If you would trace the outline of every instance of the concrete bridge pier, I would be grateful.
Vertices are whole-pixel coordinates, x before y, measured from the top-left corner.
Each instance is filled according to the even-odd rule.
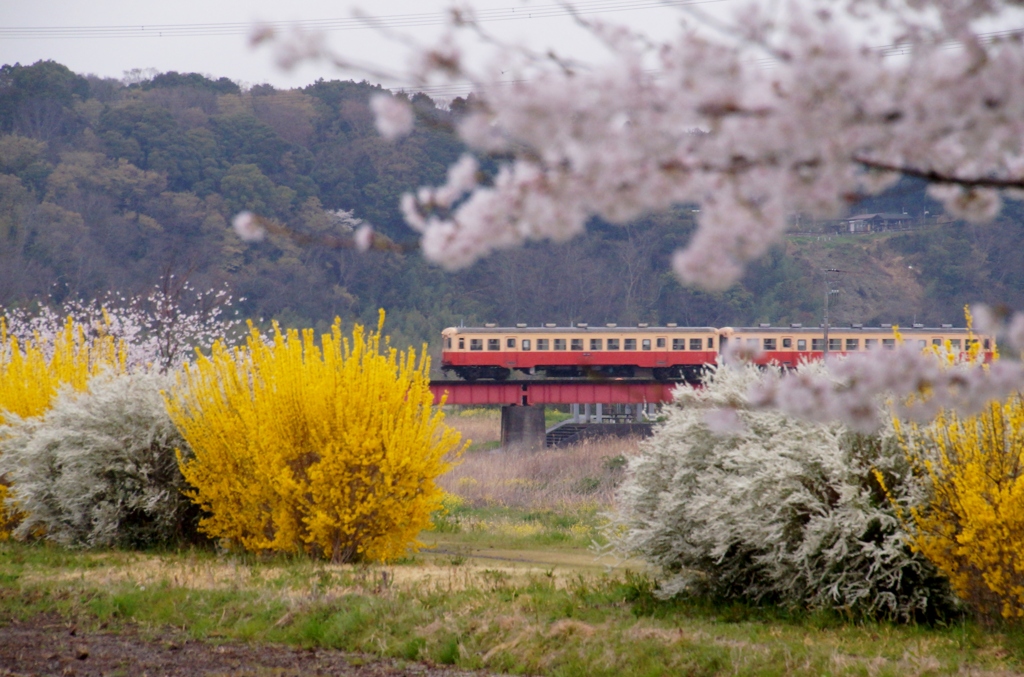
[[[546,431],[544,409],[544,405],[504,405],[501,410],[501,448],[515,447],[531,449],[544,449],[546,442]]]

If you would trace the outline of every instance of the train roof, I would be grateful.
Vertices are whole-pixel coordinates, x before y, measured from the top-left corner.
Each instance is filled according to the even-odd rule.
[[[902,334],[965,334],[971,331],[966,328],[942,327],[929,327],[879,326],[875,327],[867,326],[842,326],[830,325],[829,332],[856,333],[893,333],[897,331]],[[808,333],[821,334],[824,330],[824,326],[798,327],[769,327],[760,326],[756,327],[726,327],[721,329],[724,333],[743,334],[755,333],[766,334],[801,334]]]
[[[496,327],[450,327],[443,330],[442,334],[458,334],[462,333],[485,334],[534,334],[557,333],[655,333],[678,332],[703,333],[717,333],[719,329],[712,327],[684,327],[656,326],[638,327],[597,325],[589,326],[568,326]]]
[[[562,332],[577,333],[609,332],[616,333],[646,333],[691,332],[708,333],[712,332],[739,333],[776,333],[780,334],[819,333],[823,332],[824,326],[785,326],[727,327],[719,328],[703,326],[699,327],[662,326],[627,326],[587,325],[580,326],[480,327],[450,327],[445,329],[444,333],[504,334],[517,333],[521,334]],[[899,326],[895,328],[901,333],[910,334],[924,333],[931,334],[958,334],[970,332],[966,327],[912,327]],[[855,325],[847,326],[830,325],[830,332],[882,332],[891,333],[895,330],[892,325],[872,326]]]

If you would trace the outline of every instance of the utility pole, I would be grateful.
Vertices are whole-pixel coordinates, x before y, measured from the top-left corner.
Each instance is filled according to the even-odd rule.
[[[836,269],[823,269],[825,284],[824,307],[824,338],[823,357],[827,358],[829,351],[829,303],[830,297],[839,293],[839,289],[832,289],[828,275],[830,272],[835,273],[847,272]]]

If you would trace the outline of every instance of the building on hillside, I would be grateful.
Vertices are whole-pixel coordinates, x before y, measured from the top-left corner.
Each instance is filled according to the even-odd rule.
[[[846,231],[852,233],[869,232],[878,232],[894,230],[905,230],[915,225],[915,219],[907,213],[866,213],[851,216],[842,221],[847,227]]]

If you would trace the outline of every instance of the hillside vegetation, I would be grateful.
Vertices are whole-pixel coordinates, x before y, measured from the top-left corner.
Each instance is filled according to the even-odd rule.
[[[245,90],[225,78],[171,72],[121,81],[80,75],[53,61],[0,67],[0,307],[100,297],[107,293],[134,294],[186,278],[197,288],[228,286],[241,301],[241,315],[327,328],[334,316],[371,321],[380,306],[389,310],[389,331],[400,345],[434,339],[439,328],[461,322],[672,322],[712,326],[820,321],[824,288],[821,267],[851,271],[839,277],[832,318],[839,322],[960,322],[963,302],[981,300],[1019,303],[1024,288],[1019,205],[1010,205],[997,224],[980,227],[951,224],[905,234],[819,238],[795,237],[760,260],[732,290],[713,294],[682,287],[669,272],[668,254],[690,236],[695,214],[687,208],[645,218],[623,228],[594,222],[587,236],[564,244],[535,246],[497,254],[462,272],[446,273],[415,254],[359,253],[298,246],[275,238],[256,244],[243,244],[227,226],[233,214],[246,209],[271,217],[302,233],[346,235],[361,219],[400,243],[416,239],[397,212],[401,193],[439,181],[464,148],[448,129],[473,102],[459,98],[444,106],[419,93],[411,99],[425,120],[409,138],[391,144],[378,136],[366,101],[381,88],[365,82],[323,81],[288,91],[261,84]],[[854,207],[874,210],[935,209],[917,185],[907,181],[882,198]]]

